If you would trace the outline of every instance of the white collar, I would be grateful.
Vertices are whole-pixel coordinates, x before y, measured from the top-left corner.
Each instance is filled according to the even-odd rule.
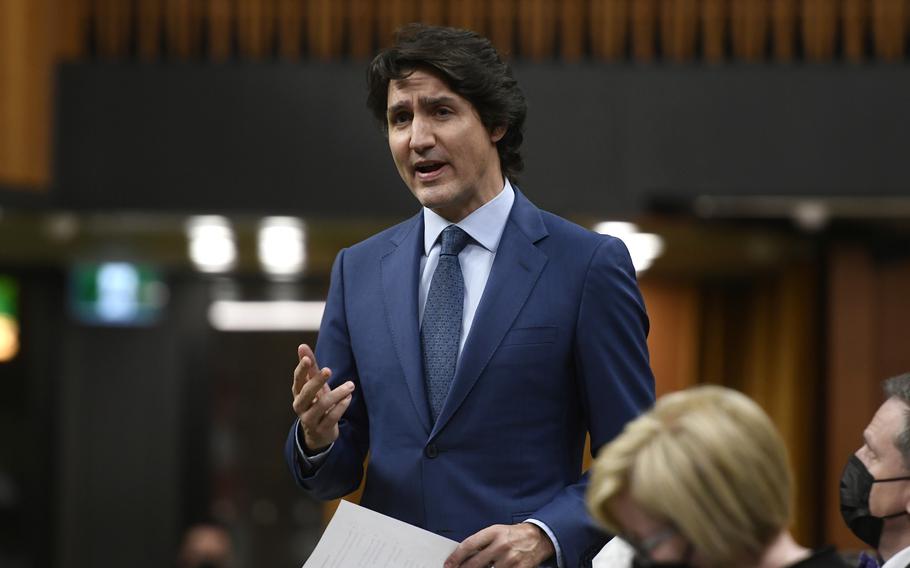
[[[456,225],[465,231],[479,244],[491,252],[495,253],[497,249],[515,198],[514,190],[506,177],[503,189],[492,199],[460,221]],[[452,223],[428,208],[424,208],[424,234],[425,254],[428,255],[442,231]]]
[[[898,567],[903,568],[909,564],[910,564],[910,546],[900,551],[883,564],[881,568],[887,568]]]

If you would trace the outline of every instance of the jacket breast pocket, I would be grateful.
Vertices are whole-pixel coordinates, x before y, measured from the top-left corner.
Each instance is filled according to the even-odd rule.
[[[515,328],[507,332],[500,346],[537,345],[543,345],[555,343],[557,336],[558,328],[554,326],[538,326],[534,327]]]

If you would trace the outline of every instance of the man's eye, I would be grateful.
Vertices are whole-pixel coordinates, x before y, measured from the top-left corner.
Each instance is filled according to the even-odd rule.
[[[436,111],[437,116],[447,116],[453,114],[452,110],[448,108],[443,107],[439,107]]]
[[[405,113],[397,113],[393,115],[390,119],[390,123],[395,124],[399,124],[409,121],[410,117],[409,113]]]

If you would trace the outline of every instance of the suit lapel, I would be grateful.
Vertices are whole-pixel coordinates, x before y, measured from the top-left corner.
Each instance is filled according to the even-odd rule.
[[[430,436],[435,436],[445,425],[464,401],[527,300],[547,261],[547,256],[535,246],[536,242],[547,235],[539,211],[516,189],[515,202],[502,236],[490,274],[463,350],[449,394]]]
[[[394,247],[381,258],[381,274],[385,307],[393,344],[404,373],[404,378],[418,417],[426,432],[430,432],[431,421],[428,407],[421,354],[421,345],[418,326],[418,298],[419,262],[423,252],[423,217],[420,213],[391,240]]]

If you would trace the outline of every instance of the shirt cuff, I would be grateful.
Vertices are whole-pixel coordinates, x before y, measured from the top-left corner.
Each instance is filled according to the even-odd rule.
[[[547,568],[555,566],[557,568],[564,568],[564,565],[560,547],[556,536],[546,524],[538,520],[532,518],[524,521],[524,522],[536,525],[546,534],[552,543],[555,551],[555,564],[552,559],[546,561],[540,566]]]
[[[312,473],[325,462],[328,454],[334,446],[333,442],[326,450],[314,455],[307,455],[302,444],[299,435],[300,432],[299,419],[294,423],[295,439],[298,453],[302,466],[303,473],[308,474]]]

